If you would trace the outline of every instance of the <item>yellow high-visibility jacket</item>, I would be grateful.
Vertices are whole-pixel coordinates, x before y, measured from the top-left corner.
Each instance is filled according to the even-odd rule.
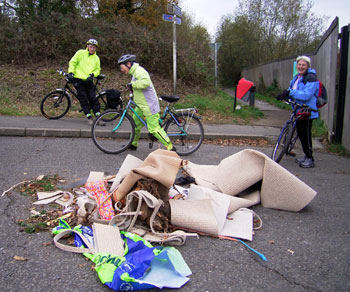
[[[101,70],[100,65],[100,60],[95,51],[94,55],[90,55],[88,49],[81,49],[80,51],[79,49],[71,59],[69,63],[68,73],[73,73],[75,78],[80,78],[78,79],[86,80],[92,72],[96,78],[99,75]]]

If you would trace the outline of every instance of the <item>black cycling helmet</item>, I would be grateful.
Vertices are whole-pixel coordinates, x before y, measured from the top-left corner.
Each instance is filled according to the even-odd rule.
[[[125,66],[127,62],[131,62],[132,63],[136,61],[136,56],[131,54],[127,54],[122,56],[118,59],[118,65],[125,64]]]

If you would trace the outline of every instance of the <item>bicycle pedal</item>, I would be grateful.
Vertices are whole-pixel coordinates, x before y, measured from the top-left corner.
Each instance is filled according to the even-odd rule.
[[[152,149],[153,147],[153,142],[149,142],[149,149]]]

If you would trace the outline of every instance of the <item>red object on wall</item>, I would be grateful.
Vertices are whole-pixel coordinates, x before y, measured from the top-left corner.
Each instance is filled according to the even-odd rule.
[[[236,91],[236,98],[241,99],[247,102],[249,99],[249,91],[254,84],[254,83],[243,78],[241,78],[238,83]]]

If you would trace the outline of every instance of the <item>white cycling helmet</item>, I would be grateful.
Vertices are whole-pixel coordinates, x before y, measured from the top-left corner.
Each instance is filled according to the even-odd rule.
[[[94,39],[90,39],[87,41],[87,45],[91,44],[89,45],[96,45],[94,46],[99,47],[98,41]]]

